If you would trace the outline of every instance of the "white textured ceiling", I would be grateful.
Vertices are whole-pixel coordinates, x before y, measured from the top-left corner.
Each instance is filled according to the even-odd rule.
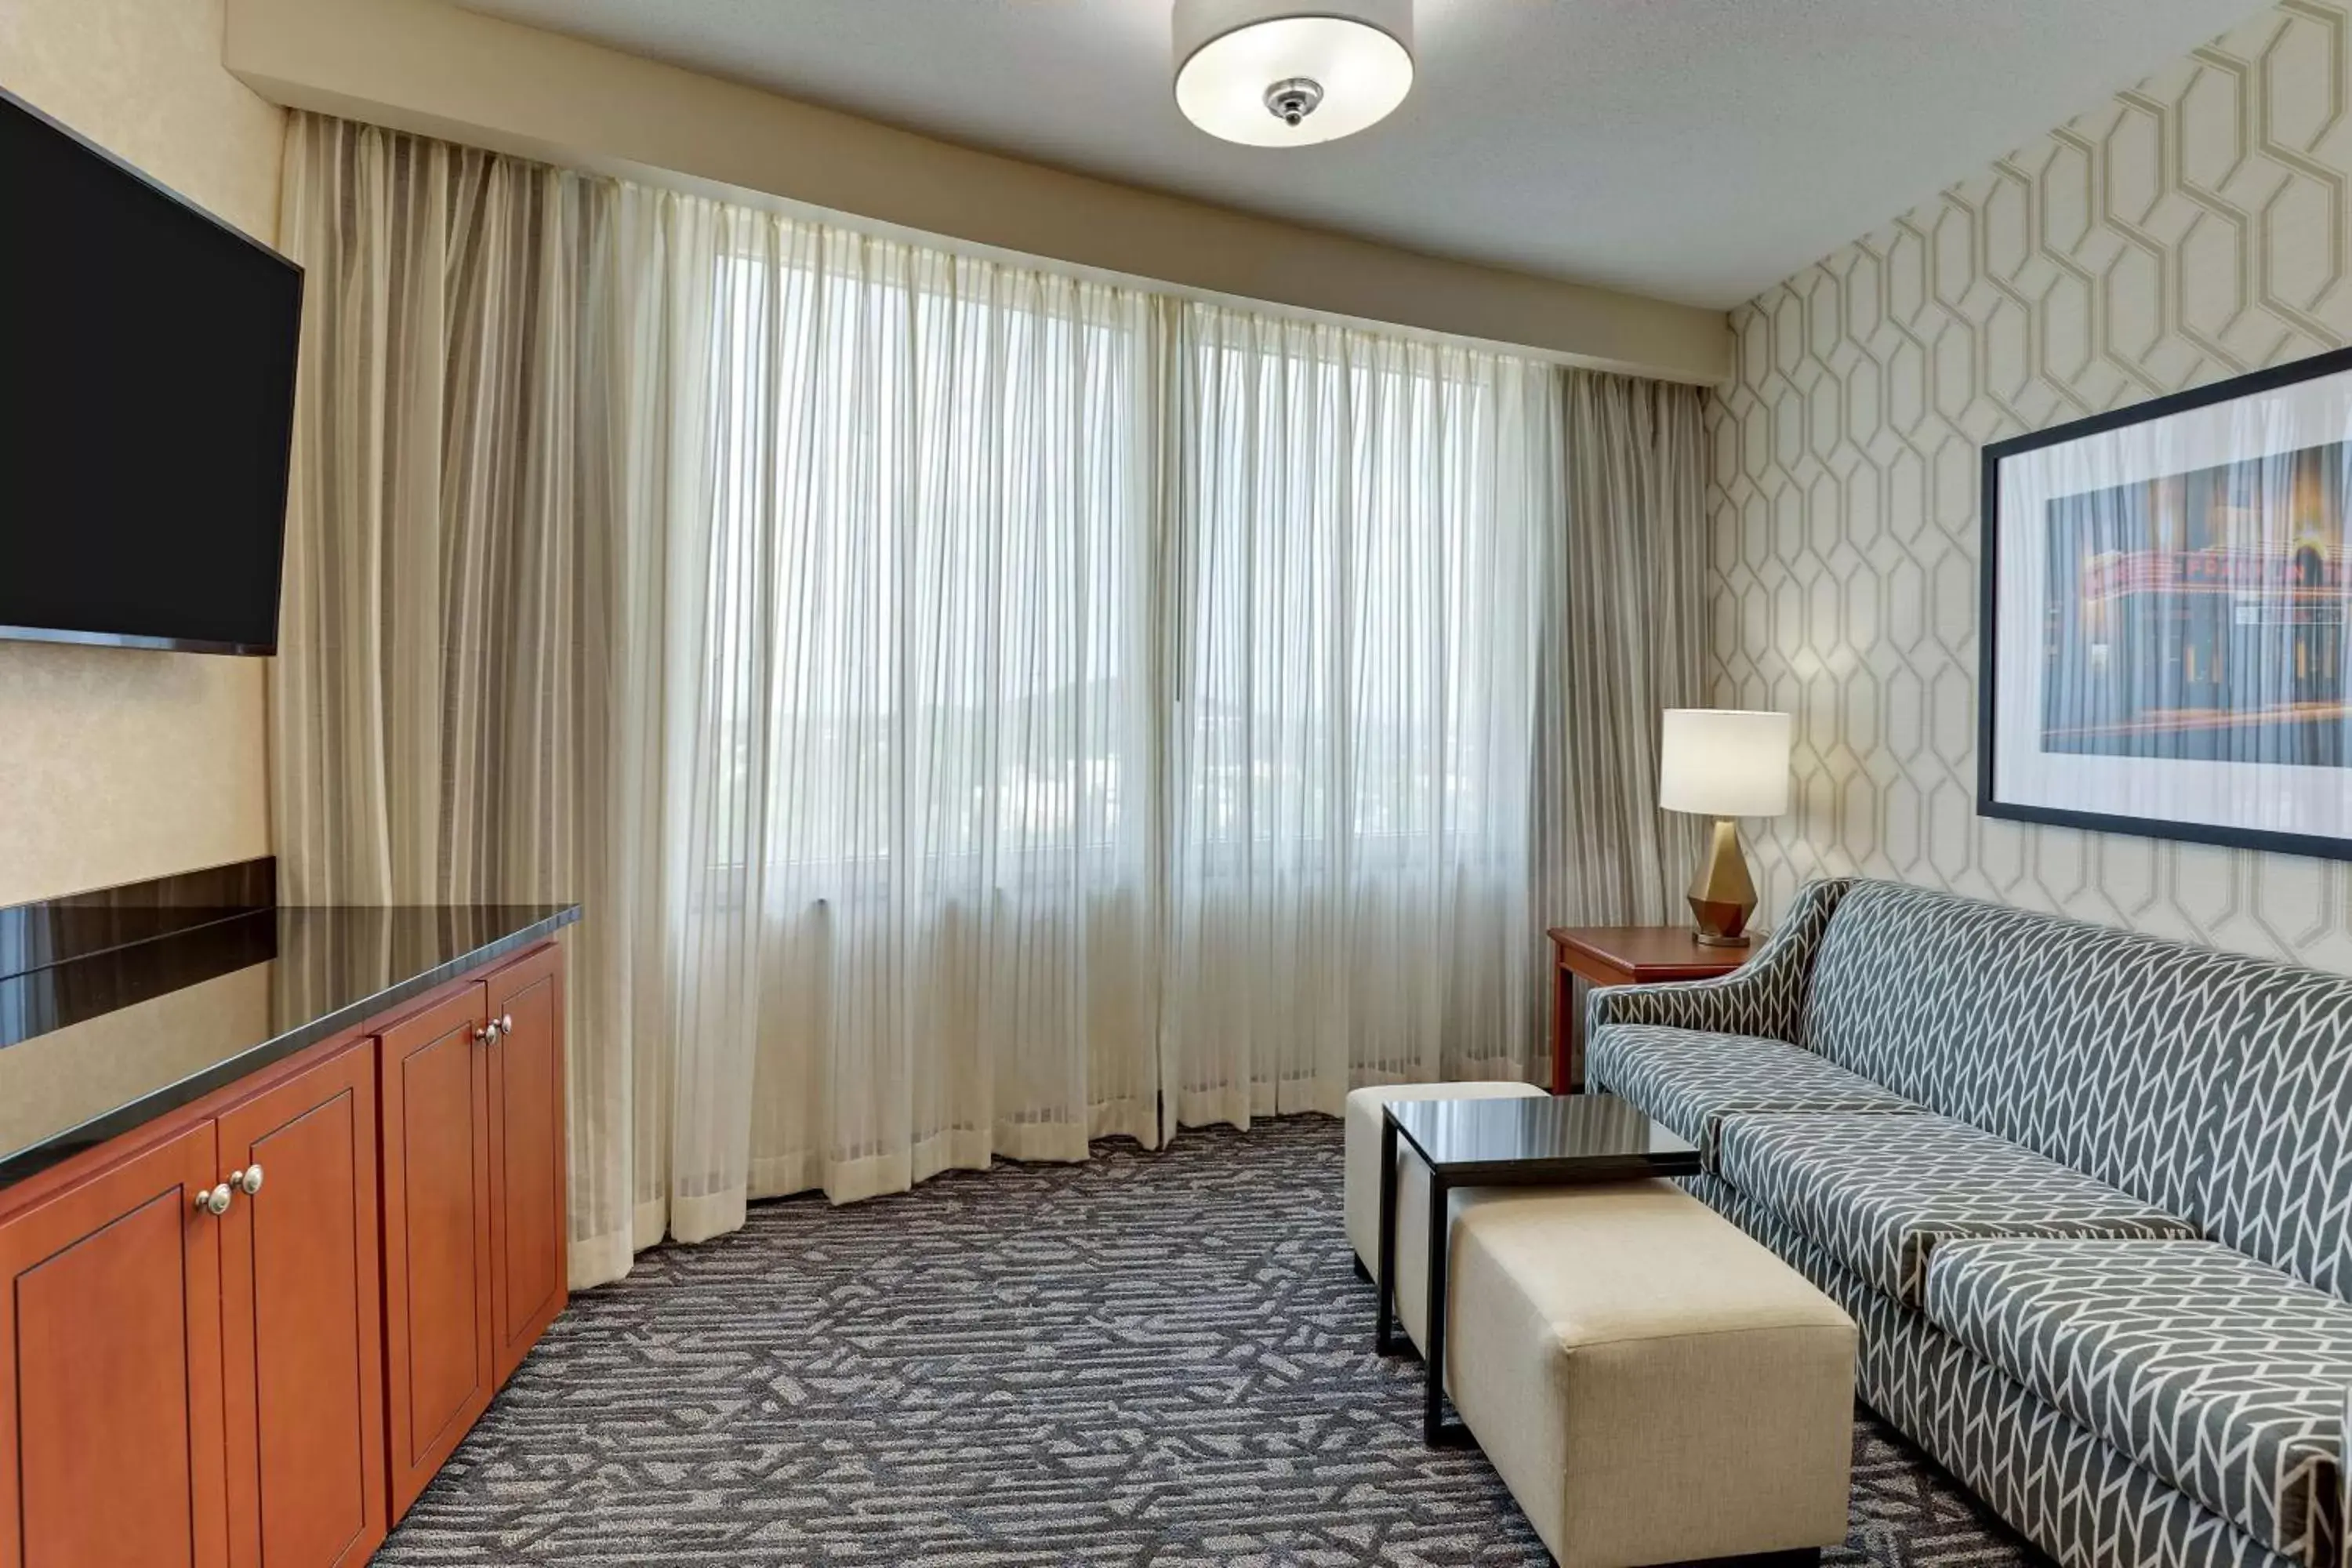
[[[472,9],[549,27],[977,147],[1444,255],[1716,307],[1736,304],[2260,11],[2259,0],[1418,0],[1419,81],[1402,110],[1363,135],[1321,147],[1261,151],[1222,144],[1190,127],[1171,101],[1169,0],[463,0]]]

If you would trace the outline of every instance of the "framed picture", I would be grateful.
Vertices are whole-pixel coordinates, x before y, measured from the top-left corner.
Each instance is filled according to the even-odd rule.
[[[2344,350],[1989,446],[1984,449],[1978,808],[1981,816],[2352,859],[2352,663],[2347,663],[2347,609],[2352,596],[2352,350]]]

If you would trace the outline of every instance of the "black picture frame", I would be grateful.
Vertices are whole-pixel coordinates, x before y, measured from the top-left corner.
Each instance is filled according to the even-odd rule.
[[[1979,479],[1979,609],[1976,813],[1980,817],[2341,860],[2352,860],[2352,839],[2054,807],[2000,800],[1994,792],[1998,730],[2000,576],[2000,465],[2016,457],[2131,426],[2352,371],[2352,347],[2345,347],[1986,445],[1981,451]]]

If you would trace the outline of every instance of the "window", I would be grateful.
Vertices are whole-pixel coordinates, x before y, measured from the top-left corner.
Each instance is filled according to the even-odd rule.
[[[919,861],[924,876],[978,882],[1055,875],[1068,853],[1139,857],[1148,804],[1148,500],[1141,407],[1145,307],[1134,295],[832,235],[814,253],[783,258],[739,251],[721,259],[712,323],[723,479],[712,500],[703,703],[730,807],[722,858],[794,868],[793,900],[876,890]]]

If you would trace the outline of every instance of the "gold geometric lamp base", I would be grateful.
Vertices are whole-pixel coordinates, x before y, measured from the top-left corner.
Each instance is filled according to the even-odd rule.
[[[1750,943],[1745,929],[1759,900],[1746,863],[1734,820],[1719,819],[1715,823],[1711,847],[1698,869],[1685,896],[1696,928],[1696,942],[1714,947],[1744,947]]]

